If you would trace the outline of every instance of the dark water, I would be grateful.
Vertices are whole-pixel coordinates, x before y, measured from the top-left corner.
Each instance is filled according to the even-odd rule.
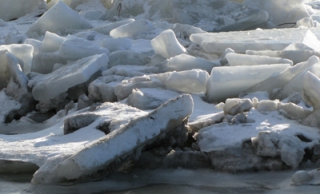
[[[83,194],[151,194],[211,194],[256,194],[264,193],[269,194],[298,194],[302,193],[315,194],[320,194],[320,187],[316,186],[292,186],[291,177],[294,171],[276,172],[243,173],[235,174],[220,173],[208,170],[165,170],[145,171],[139,170],[129,174],[124,175],[120,174],[110,176],[104,181],[63,185],[30,185],[32,174],[10,175],[0,175],[0,193],[23,193],[46,194]]]

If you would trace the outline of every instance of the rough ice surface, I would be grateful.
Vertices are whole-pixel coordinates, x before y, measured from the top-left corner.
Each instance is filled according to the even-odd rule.
[[[0,19],[7,21],[14,19],[16,19],[25,15],[31,13],[35,14],[36,12],[40,13],[41,11],[43,12],[45,8],[45,3],[41,0],[23,0],[13,1],[15,2],[8,0],[2,0],[1,2],[2,6],[0,8]]]
[[[97,170],[105,167],[113,161],[114,161],[117,156],[125,154],[129,154],[136,149],[149,143],[162,133],[166,131],[173,130],[192,113],[193,106],[193,102],[190,95],[185,95],[169,101],[145,116],[133,120],[123,127],[110,133],[106,136],[91,143],[83,149],[72,156],[54,166],[53,168],[40,170],[36,172],[32,180],[33,183],[50,183],[59,182],[65,179],[69,180],[77,178],[84,175],[89,175]],[[82,161],[82,157],[91,158],[91,160]],[[148,129],[150,130],[141,130],[141,126]],[[125,144],[118,142],[126,142]]]
[[[53,100],[61,94],[68,91],[68,89],[77,85],[84,83],[89,80],[91,76],[92,76],[98,72],[106,69],[108,65],[108,57],[104,54],[100,55],[96,55],[89,57],[81,59],[70,64],[66,65],[51,73],[46,75],[41,75],[33,78],[29,85],[33,87],[32,92],[35,99],[42,102],[50,103],[50,100]]]
[[[206,95],[208,99],[213,102],[220,102],[225,100],[228,98],[236,97],[242,92],[243,92],[250,87],[272,76],[275,76],[291,66],[288,64],[277,64],[275,65],[270,65],[248,66],[241,66],[223,67],[219,67],[213,68],[207,86]]]
[[[81,17],[78,13],[71,9],[66,5],[62,2],[60,0],[57,4],[52,7],[42,16],[37,21],[37,22],[33,24],[27,32],[26,34],[30,37],[35,37],[39,36],[44,35],[46,31],[51,31],[49,32],[55,33],[66,34],[74,32],[78,30],[92,28],[92,25],[85,19]]]
[[[151,44],[153,48],[155,51],[155,53],[160,55],[167,59],[181,54],[186,53],[186,49],[179,43],[173,31],[169,29],[170,30],[163,31],[162,33],[152,40],[151,39]]]
[[[319,78],[320,24],[320,4],[315,0],[302,1],[298,0],[261,1],[241,0],[226,1],[218,0],[73,0],[51,1],[42,17],[38,6],[31,4],[36,9],[8,21],[0,20],[0,132],[8,135],[0,135],[0,172],[33,172],[40,167],[33,181],[40,183],[67,181],[90,181],[104,178],[110,172],[127,172],[134,168],[134,174],[142,172],[137,168],[192,168],[213,168],[218,171],[279,170],[296,168],[315,167],[320,164]],[[315,172],[296,173],[292,178],[295,184],[320,184]],[[246,181],[250,188],[278,192],[278,185],[265,185],[266,180],[256,187]],[[143,176],[136,175],[140,178],[130,182],[136,187],[136,182],[142,182]],[[177,115],[184,118],[173,123]],[[115,149],[105,145],[112,141]],[[148,138],[148,146],[143,143],[147,134]],[[2,13],[16,14],[6,9]],[[290,186],[285,191],[298,188]],[[188,174],[190,184],[195,185]],[[160,131],[174,129],[164,133]],[[181,182],[181,177],[174,181]],[[31,133],[19,135],[15,133]]]

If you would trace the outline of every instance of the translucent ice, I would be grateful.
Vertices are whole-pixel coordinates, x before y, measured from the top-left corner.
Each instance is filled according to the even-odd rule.
[[[46,12],[32,25],[26,33],[28,37],[37,37],[45,34],[46,31],[51,31],[49,32],[55,33],[66,34],[74,32],[78,30],[92,28],[92,26],[87,20],[83,18],[76,12],[70,8],[65,4],[63,2],[59,1],[57,4],[52,7]]]
[[[124,50],[130,50],[130,49],[132,45],[131,39],[127,38],[113,38],[109,37],[111,38],[107,38],[102,41],[101,46],[108,49],[111,53],[112,52],[119,50],[121,51]]]
[[[271,65],[249,66],[243,66],[221,67],[217,67],[213,68],[210,76],[210,80],[208,81],[206,94],[209,101],[218,102],[224,101],[225,99],[233,97],[237,97],[240,93],[244,91],[251,86],[264,80],[272,76],[277,75],[290,66],[289,64],[278,64],[276,65]]]
[[[96,55],[81,59],[70,64],[64,66],[53,72],[49,74],[33,78],[32,82],[29,83],[29,85],[33,85],[32,93],[35,99],[41,102],[46,102],[50,103],[50,99],[51,100],[57,97],[61,94],[65,92],[70,88],[79,84],[84,83],[89,80],[89,78],[97,72],[107,69],[108,57],[104,54],[100,55]]]
[[[229,53],[225,56],[228,62],[231,66],[243,66],[241,65],[249,66],[253,65],[270,64],[290,64],[292,67],[293,63],[291,60],[280,58],[264,56],[247,55],[243,54],[231,53]]]
[[[171,29],[164,31],[159,35],[155,38],[151,40],[151,44],[156,54],[158,54],[168,59],[177,55],[179,55],[185,53],[186,53],[186,49],[179,43],[174,33]]]
[[[60,49],[60,47],[65,40],[65,38],[58,35],[54,33],[47,31],[45,34],[44,38],[41,45],[41,51],[44,52],[54,52]]]
[[[153,24],[147,20],[143,19],[141,19],[139,20],[133,21],[118,27],[110,31],[110,36],[114,38],[129,37],[134,37],[134,36],[147,31],[153,30],[154,28]]]

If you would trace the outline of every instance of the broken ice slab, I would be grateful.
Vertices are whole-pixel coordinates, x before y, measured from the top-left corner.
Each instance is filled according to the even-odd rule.
[[[15,19],[16,19],[27,14],[32,13],[36,15],[36,13],[44,12],[45,10],[45,5],[44,1],[40,0],[18,0],[14,1],[8,0],[3,0],[1,1],[0,14],[0,19],[1,19],[5,21],[9,21]]]
[[[230,32],[210,33],[206,33],[194,34],[190,36],[190,40],[195,43],[199,45],[205,51],[209,53],[216,53],[220,54],[224,52],[227,48],[231,48],[238,53],[244,53],[248,50],[254,50],[258,51],[263,50],[283,50],[288,46],[293,43],[307,43],[308,37],[313,39],[307,29],[297,28],[299,29],[274,29],[264,30],[260,29],[249,31]],[[320,29],[314,28],[309,30],[319,39],[320,35]]]
[[[225,56],[230,66],[250,66],[255,65],[278,64],[290,64],[292,67],[293,63],[292,60],[280,58],[274,57],[262,56],[250,55],[234,53],[229,53]]]
[[[158,74],[154,74],[141,76],[132,78],[128,80],[123,81],[115,87],[115,93],[118,99],[121,100],[127,98],[132,92],[132,88],[155,88],[159,87],[174,90],[181,92],[194,93],[198,93],[205,92],[207,83],[209,78],[209,75],[207,71],[196,69],[192,70],[176,72],[170,72]]]
[[[246,53],[247,55],[251,55],[266,56],[273,57],[286,58],[292,61],[294,65],[295,64],[300,63],[306,61],[312,56],[314,55],[320,57],[320,53],[319,51],[303,50],[287,50],[277,51],[265,50],[259,51],[247,50]]]
[[[91,174],[101,169],[105,168],[116,159],[122,156],[127,156],[133,153],[136,149],[142,148],[148,144],[152,143],[158,136],[169,131],[173,130],[177,127],[192,113],[193,107],[193,101],[191,95],[183,95],[175,99],[169,101],[145,116],[139,117],[132,120],[126,125],[121,128],[110,133],[104,137],[90,143],[83,149],[70,157],[50,168],[46,168],[45,165],[36,172],[32,180],[32,183],[54,183],[74,179]]]
[[[247,89],[246,89],[245,93],[252,93],[258,91],[268,91],[270,94],[275,89],[283,87],[286,84],[291,80],[297,75],[312,66],[319,62],[319,58],[315,56],[313,56],[308,59],[308,61],[297,64],[295,66],[291,67],[290,67],[276,76],[273,76],[264,80],[263,81],[256,84]]]
[[[160,33],[158,36],[151,40],[151,44],[156,54],[160,55],[163,57],[168,59],[177,55],[184,54],[182,53],[187,53],[186,49],[179,43],[174,32],[170,29],[169,29]]]
[[[170,99],[178,97],[180,94],[177,92],[166,90],[159,88],[139,88],[141,89],[135,88],[132,92],[127,99],[127,102],[129,106],[135,107],[141,110],[148,110],[157,108],[164,103]]]
[[[208,100],[212,102],[222,102],[228,98],[237,97],[242,92],[243,92],[250,87],[272,76],[276,76],[286,69],[292,66],[288,64],[276,64],[274,65],[270,65],[248,66],[231,66],[217,67],[213,68],[207,86],[206,95]]]
[[[51,106],[52,104],[50,101],[57,98],[66,92],[71,88],[78,85],[82,84],[89,80],[94,75],[104,70],[108,67],[108,56],[104,54],[100,55],[95,55],[87,57],[63,66],[55,71],[49,74],[45,75],[39,75],[35,77],[29,82],[29,86],[32,87],[32,93],[35,99],[41,103],[45,103],[46,105]]]
[[[204,58],[195,57],[185,54],[180,54],[182,55],[178,55],[166,60],[159,65],[158,64],[160,72],[177,71],[181,71],[195,69],[200,69],[205,70],[209,73],[210,73],[213,67],[221,66],[220,61],[211,61],[203,59]]]
[[[310,65],[306,65],[305,68],[300,69],[300,71],[296,72],[297,74],[280,88],[272,91],[270,95],[271,98],[274,99],[279,99],[281,100],[288,97],[291,94],[295,92],[302,92],[304,88],[303,85],[304,82],[302,81],[304,78],[305,74],[309,71],[318,77],[320,76],[320,67],[319,58],[315,57],[313,58],[312,56],[313,59],[309,58],[312,60],[308,61],[308,64]]]
[[[44,35],[46,31],[49,31],[53,33],[59,33],[62,35],[67,35],[68,33],[72,33],[78,30],[80,30],[92,28],[92,25],[87,20],[80,16],[77,12],[73,10],[65,4],[63,2],[59,1],[57,4],[52,7],[47,11],[30,27],[26,33],[27,37],[38,37]]]
[[[302,96],[305,102],[313,107],[314,110],[318,110],[320,107],[320,81],[319,77],[308,71],[304,76],[303,79],[303,94]]]
[[[62,37],[54,33],[52,33],[48,31],[46,31],[44,37],[43,42],[42,40],[41,46],[40,48],[41,52],[53,52],[58,51],[60,47],[62,44],[66,39],[65,37]]]
[[[34,164],[40,167],[46,163],[44,168],[57,162],[63,161],[66,157],[70,156],[83,148],[87,144],[106,135],[101,130],[101,126],[108,126],[110,131],[113,131],[127,124],[131,120],[138,117],[145,116],[147,112],[119,103],[104,103],[92,108],[86,108],[65,117],[53,119],[54,125],[41,131],[33,133],[13,135],[0,135],[0,144],[1,148],[0,153],[0,161],[17,161]],[[77,130],[67,135],[63,135],[64,122],[69,116],[74,118],[68,120],[77,125],[70,125],[72,126],[78,126]],[[4,92],[0,92],[0,103],[7,103],[11,109],[20,109],[20,104],[13,104],[18,103],[9,99],[5,96]],[[88,125],[81,125],[81,123],[86,123],[90,118],[80,117],[84,114],[93,115],[97,115],[97,119]],[[3,105],[0,111],[0,116],[5,114],[8,110]],[[15,172],[15,169],[11,169],[11,173]],[[110,125],[102,125],[106,123]]]
[[[19,61],[19,63],[22,69],[26,74],[31,72],[32,63],[33,57],[34,48],[32,45],[28,44],[12,44],[8,45],[2,45],[0,46],[0,50],[6,50],[14,55]]]
[[[103,34],[109,35],[112,30],[117,28],[121,26],[135,21],[135,19],[131,18],[130,19],[126,19],[119,21],[109,23],[101,26],[96,26],[98,27],[93,28],[93,30]]]

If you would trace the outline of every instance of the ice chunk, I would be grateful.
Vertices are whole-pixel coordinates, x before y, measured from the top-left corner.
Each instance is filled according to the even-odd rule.
[[[316,51],[304,50],[291,50],[273,51],[269,50],[259,51],[247,50],[246,53],[248,55],[256,55],[273,57],[288,58],[286,59],[292,60],[293,64],[295,64],[306,61],[312,56],[314,55],[319,57],[320,55],[320,53]]]
[[[13,44],[9,45],[2,45],[0,46],[0,50],[6,50],[13,54],[14,56],[18,58],[19,62],[20,65],[22,69],[26,74],[31,72],[31,71],[33,56],[34,49],[32,45],[28,44]]]
[[[29,13],[34,13],[37,11],[44,11],[45,7],[45,5],[44,1],[40,0],[18,0],[14,1],[8,0],[2,0],[1,3],[2,6],[0,8],[0,19],[7,21],[14,19],[16,19]]]
[[[151,44],[156,54],[158,54],[168,59],[177,55],[179,55],[187,52],[185,48],[179,43],[174,33],[171,29],[164,31],[159,35],[155,38],[151,40]]]
[[[249,31],[232,32],[210,33],[203,33],[193,34],[190,36],[190,40],[198,45],[208,53],[217,53],[221,54],[228,48],[232,49],[238,53],[244,53],[248,50],[283,50],[288,46],[293,43],[302,43],[307,35],[308,29],[276,29],[264,30],[260,29]],[[315,29],[311,31],[319,38],[319,32]]]
[[[306,9],[304,2],[300,0],[271,0],[267,1],[261,0],[246,0],[242,3],[247,6],[265,10],[269,13],[269,20],[272,24],[269,26],[270,28],[279,27],[291,27],[293,22],[293,24],[299,20],[305,17],[308,17],[309,15]]]
[[[101,46],[108,49],[111,53],[112,52],[119,50],[121,51],[124,50],[130,50],[130,49],[132,45],[131,39],[127,38],[113,38],[109,37],[111,38],[107,38],[102,41]]]
[[[128,105],[135,107],[141,110],[155,109],[170,99],[178,97],[180,94],[176,92],[171,91],[158,88],[142,88],[140,89],[133,89],[132,94],[130,94],[127,100]]]
[[[131,37],[133,37],[141,33],[155,29],[153,25],[150,21],[144,19],[140,19],[140,20],[133,21],[118,27],[110,31],[110,36],[114,38]]]
[[[29,29],[26,33],[27,36],[32,37],[37,37],[45,34],[46,31],[49,31],[53,33],[59,33],[63,35],[79,30],[84,29],[92,28],[92,26],[87,20],[83,18],[76,12],[70,8],[65,4],[63,2],[59,1],[57,4],[52,7],[41,16]]]
[[[304,75],[309,71],[319,77],[320,75],[320,66],[319,59],[311,63],[312,65],[302,69],[287,83],[281,88],[276,90],[272,91],[271,96],[272,98],[277,99],[283,99],[287,97],[294,92],[302,92],[303,90],[303,83]]]
[[[312,106],[314,110],[318,110],[320,107],[320,80],[317,76],[312,73],[308,71],[304,76],[303,79],[303,95],[302,95],[305,102]]]
[[[41,52],[54,52],[59,50],[62,43],[67,39],[65,38],[60,36],[54,33],[47,31],[46,30],[44,38],[41,45],[41,49],[40,47]]]
[[[21,104],[17,101],[15,100],[11,97],[7,95],[6,94],[4,90],[0,90],[0,107],[1,105],[0,114],[0,123],[4,123],[6,120],[7,115],[12,111],[15,110],[19,110],[21,108]]]
[[[29,85],[33,85],[32,93],[35,99],[51,107],[50,101],[58,97],[62,94],[68,91],[70,88],[78,85],[84,83],[89,80],[91,76],[92,76],[98,72],[106,69],[108,65],[108,57],[104,54],[100,55],[96,55],[84,58],[64,66],[49,74],[45,75],[40,75],[33,78]]]
[[[121,81],[123,82],[115,87],[115,93],[117,97],[121,100],[127,97],[131,94],[133,88],[155,88],[159,87],[176,90],[182,92],[195,93],[199,93],[204,92],[206,88],[205,88],[209,78],[209,74],[205,71],[196,69],[197,70],[192,70],[177,72],[170,72],[158,74],[154,74],[137,77],[131,78],[132,79]]]
[[[279,75],[271,77],[249,88],[244,92],[246,93],[250,93],[258,91],[267,91],[271,94],[274,89],[283,87],[286,84],[291,80],[297,75],[302,72],[319,62],[319,58],[314,56],[312,58],[311,56],[307,62],[303,62],[287,69],[279,74]],[[271,97],[274,98],[273,94]]]
[[[232,98],[228,98],[225,103],[224,109],[224,113],[226,114],[233,115],[238,115],[236,114],[241,113],[249,111],[253,106],[252,101],[249,99],[242,99]]]
[[[100,139],[91,143],[83,149],[72,156],[54,166],[55,167],[49,169],[43,168],[36,172],[32,180],[33,183],[49,183],[60,182],[64,180],[76,179],[82,176],[89,175],[107,166],[120,156],[131,154],[135,149],[143,147],[157,138],[161,133],[175,129],[180,124],[192,113],[193,105],[193,101],[190,95],[185,95],[169,101],[147,115],[130,121],[129,123],[120,129],[112,132]],[[150,129],[148,130],[141,130],[141,125],[145,129]]]
[[[195,69],[200,69],[205,70],[209,73],[210,73],[213,67],[221,66],[221,64],[217,61],[211,61],[196,57],[191,56],[186,54],[182,54],[173,57],[165,61],[159,66],[159,70],[162,72],[175,71],[181,71]]]
[[[213,68],[207,86],[206,95],[209,101],[218,102],[223,101],[228,98],[237,97],[240,93],[244,91],[250,87],[272,76],[275,76],[279,74],[290,66],[289,64],[279,64],[275,65],[270,65],[248,66],[243,66],[221,67],[217,67]]]
[[[121,26],[135,21],[134,19],[130,18],[131,19],[126,19],[119,21],[106,24],[107,25],[100,26],[93,28],[93,30],[103,34],[109,35],[112,30]]]
[[[66,59],[71,59],[76,60],[74,59],[79,59],[93,55],[100,54],[109,54],[109,50],[105,48],[97,46],[96,44],[85,39],[76,37],[72,35],[68,35],[65,40],[60,47],[59,51],[58,52],[60,56]]]
[[[280,156],[282,161],[292,168],[297,168],[302,160],[305,153],[303,148],[307,147],[301,142],[299,138],[294,136],[290,137],[285,135],[281,135],[275,132],[259,132],[258,137],[253,139],[253,144],[257,149],[257,155],[262,156],[266,156],[273,157]]]
[[[117,101],[117,97],[115,94],[114,89],[116,86],[118,84],[125,78],[121,76],[103,76],[105,77],[100,77],[92,82],[90,84],[88,88],[89,96],[89,98],[95,101],[106,102],[113,102]]]
[[[248,66],[266,64],[290,64],[292,67],[293,63],[291,60],[280,58],[264,56],[259,56],[249,55],[234,53],[229,53],[225,56],[228,62],[231,66]]]

